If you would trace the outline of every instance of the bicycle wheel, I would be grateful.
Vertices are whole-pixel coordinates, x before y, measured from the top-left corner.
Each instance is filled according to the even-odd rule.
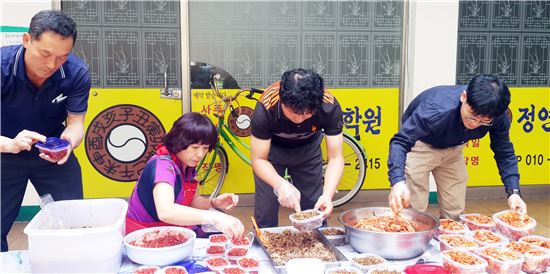
[[[223,184],[225,178],[228,171],[228,161],[227,154],[222,146],[218,146],[217,148],[208,154],[206,156],[199,169],[198,167],[197,170],[196,179],[199,183],[198,190],[200,195],[204,196],[208,196],[212,198],[216,197],[219,193]],[[210,163],[214,162],[213,163],[211,169],[209,170]]]
[[[333,198],[333,206],[336,207],[344,204],[349,201],[358,193],[362,186],[366,175],[366,154],[359,144],[353,137],[344,134],[343,143],[344,171],[337,187],[337,190]],[[323,160],[323,171],[326,169],[327,159],[325,140],[323,140],[322,148]]]

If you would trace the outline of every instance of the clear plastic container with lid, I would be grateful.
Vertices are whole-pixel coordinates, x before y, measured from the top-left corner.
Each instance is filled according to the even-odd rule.
[[[209,241],[210,245],[221,245],[225,246],[228,242],[228,238],[226,235],[222,234],[211,234],[213,235],[209,235]]]
[[[478,243],[466,236],[461,234],[447,234],[443,235],[440,235],[439,239],[440,243],[440,251],[449,250],[455,250],[474,251],[480,247]]]
[[[211,258],[206,258],[204,261],[206,267],[211,270],[214,271],[220,271],[227,266],[229,266],[231,265],[229,261],[225,258],[223,257],[209,257]]]
[[[437,239],[438,239],[440,235],[453,234],[461,234],[465,235],[469,230],[466,225],[451,219],[440,219],[440,224],[438,228],[435,232],[435,235]]]
[[[206,252],[206,256],[208,257],[212,257],[225,256],[226,251],[226,247],[223,245],[211,245],[207,248]]]
[[[478,243],[481,247],[488,246],[502,246],[506,245],[509,241],[508,238],[505,237],[497,233],[490,230],[482,229],[475,229],[477,230],[473,230],[471,235],[473,240]]]
[[[321,226],[323,219],[322,213],[319,210],[311,209],[309,210],[305,210],[301,212],[292,214],[289,217],[290,220],[295,228],[299,230],[312,230]]]
[[[324,237],[326,237],[332,244],[336,246],[340,246],[345,245],[346,241],[346,236],[345,229],[342,227],[320,227],[318,229]]]
[[[442,257],[443,261],[443,266],[448,273],[465,274],[476,274],[484,272],[488,264],[484,259],[477,255],[473,253],[468,251],[454,250],[446,250],[441,252]]]
[[[496,225],[494,220],[490,217],[482,214],[476,213],[472,213],[468,214],[463,214],[459,216],[460,220],[471,230],[480,229],[484,229],[494,231],[496,231]]]
[[[366,254],[361,254],[353,256],[350,260],[353,266],[354,266],[365,272],[372,269],[384,266],[386,265],[387,261],[383,258],[378,255],[371,253],[364,253]]]
[[[526,215],[521,215],[515,212],[509,210],[505,210],[494,214],[493,217],[495,221],[498,230],[505,236],[512,240],[517,241],[522,237],[532,235],[534,232],[537,224],[535,219]]]
[[[249,248],[253,243],[254,238],[254,234],[251,232],[250,232],[241,240],[233,239],[232,238],[230,242],[232,246],[232,247],[236,247]]]
[[[248,252],[248,247],[233,247],[228,250],[227,255],[228,260],[233,264],[237,264],[238,260],[242,258],[246,257],[246,256]]]
[[[523,254],[525,260],[522,266],[522,270],[527,273],[540,273],[545,272],[549,265],[550,255],[550,251],[544,249],[538,246],[533,245],[525,242],[510,242],[506,247],[513,250]]]
[[[486,271],[489,273],[520,273],[522,265],[524,261],[523,255],[517,252],[507,248],[503,247],[485,247],[475,251],[478,255],[486,260],[488,264]]]
[[[69,141],[56,137],[48,137],[45,142],[38,142],[34,145],[39,149],[40,153],[44,153],[48,156],[54,160],[59,160],[66,156],[68,152],[70,145]]]
[[[239,266],[248,272],[248,273],[253,274],[259,273],[260,268],[260,264],[258,260],[254,258],[249,257],[245,257],[238,260],[238,266]]]

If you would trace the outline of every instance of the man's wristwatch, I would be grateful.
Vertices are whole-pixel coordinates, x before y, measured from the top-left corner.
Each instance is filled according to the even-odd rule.
[[[508,194],[508,198],[509,197],[514,194],[518,194],[521,198],[521,193],[519,189],[507,189],[506,192]]]

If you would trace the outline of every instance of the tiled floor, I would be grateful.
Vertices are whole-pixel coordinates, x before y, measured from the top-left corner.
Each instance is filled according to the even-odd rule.
[[[550,200],[547,195],[535,195],[524,197],[528,207],[528,214],[537,220],[537,224],[535,234],[550,237]],[[468,199],[466,205],[466,213],[480,213],[490,216],[494,213],[507,209],[507,203],[505,199]],[[337,218],[341,213],[349,209],[362,207],[383,206],[387,206],[387,202],[379,200],[372,202],[360,202],[357,200],[364,201],[370,199],[363,199],[359,194],[353,201],[335,209],[329,220],[329,226],[335,226],[340,225]],[[8,237],[10,250],[28,249],[27,236],[22,232],[28,223],[15,223]],[[250,217],[253,215],[253,211],[251,195],[245,195],[245,197],[241,198],[243,206],[240,206],[229,213],[239,218],[250,231],[253,229]],[[279,211],[279,225],[282,226],[290,225],[288,218],[290,212],[287,208]],[[428,212],[434,216],[439,216],[437,206],[431,206]],[[385,195],[377,195],[387,197],[387,193],[382,193]]]

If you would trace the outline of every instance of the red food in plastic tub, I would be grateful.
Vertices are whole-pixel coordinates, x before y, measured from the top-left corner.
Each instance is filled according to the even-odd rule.
[[[440,235],[455,234],[466,234],[467,231],[468,233],[468,228],[463,224],[459,222],[449,219],[441,219],[439,220],[440,224],[435,234],[437,239]]]
[[[228,251],[227,256],[230,262],[234,264],[237,264],[237,261],[242,258],[245,257],[248,251],[248,248],[237,247],[233,247]]]
[[[238,260],[238,265],[243,269],[253,274],[258,273],[260,268],[260,264],[259,261],[253,258],[246,258],[246,257]]]
[[[228,241],[228,237],[222,234],[215,234],[209,236],[209,240],[211,245],[225,245]]]
[[[512,240],[516,241],[520,238],[526,236],[532,235],[534,233],[536,225],[536,220],[526,215],[520,215],[519,213],[507,210],[493,214],[493,218],[496,222],[497,228],[502,234]]]
[[[450,273],[457,274],[472,274],[483,273],[487,266],[487,262],[482,258],[472,253],[467,251],[455,250],[447,250],[441,252],[443,260],[443,265],[444,269]]]
[[[159,272],[160,268],[156,266],[142,266],[137,268],[132,271],[132,274],[155,274],[158,270]]]
[[[527,273],[540,273],[545,272],[549,264],[550,256],[550,251],[544,249],[538,246],[534,245],[524,242],[510,242],[506,247],[513,250],[518,252],[524,255],[525,260],[522,266],[522,270]]]
[[[40,153],[44,153],[54,160],[59,160],[66,156],[68,152],[70,145],[69,141],[60,138],[54,137],[48,137],[45,142],[38,142],[34,145],[39,149]]]
[[[456,249],[461,250],[473,251],[478,248],[479,248],[479,244],[476,242],[467,238],[466,236],[459,234],[448,234],[444,235],[440,235],[439,239],[440,243],[440,251],[448,250],[452,250]]]
[[[473,231],[472,236],[473,240],[477,242],[480,246],[504,246],[507,242],[508,244],[508,239],[490,230],[480,229],[478,229]]]
[[[213,271],[219,271],[226,267],[226,266],[230,265],[230,262],[226,259],[222,257],[215,257],[213,258],[212,258],[205,260],[205,264],[207,268]]]
[[[463,214],[458,217],[462,220],[462,221],[470,230],[481,229],[485,229],[489,230],[496,231],[496,225],[494,220],[490,217],[482,214],[476,213],[472,213],[470,214]]]
[[[488,265],[486,271],[491,274],[498,273],[520,273],[522,265],[524,261],[523,255],[517,252],[507,248],[501,247],[485,247],[478,251],[478,254],[487,261]]]
[[[169,267],[164,267],[163,270],[165,274],[188,274],[188,273],[185,267],[179,266],[167,266]]]
[[[231,243],[236,246],[249,246],[251,242],[250,241],[248,238],[243,238],[242,240],[238,240],[234,239],[231,240]]]
[[[232,266],[234,267],[227,267],[222,270],[222,273],[227,274],[245,274],[247,273],[246,270],[243,269],[237,266]]]
[[[210,245],[207,249],[206,254],[210,256],[216,256],[225,255],[226,250],[225,246],[215,245]]]
[[[535,235],[529,235],[531,236],[526,236],[519,239],[519,241],[524,242],[530,243],[531,244],[536,245],[545,249],[550,250],[550,239],[541,236]]]

